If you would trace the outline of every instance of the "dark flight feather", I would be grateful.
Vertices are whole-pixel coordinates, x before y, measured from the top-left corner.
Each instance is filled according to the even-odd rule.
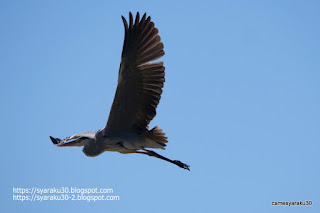
[[[156,28],[151,20],[150,16],[143,15],[141,20],[138,12],[134,21],[133,17],[131,12],[129,15],[129,25],[124,17],[122,17],[125,33],[122,55],[118,79],[118,84],[114,100],[110,112],[109,118],[106,126],[106,130],[111,131],[132,131],[141,134],[148,131],[148,125],[156,114],[156,108],[161,97],[163,85],[165,81],[165,76],[163,62],[152,62],[164,55],[163,44]],[[158,137],[162,136],[159,131]]]

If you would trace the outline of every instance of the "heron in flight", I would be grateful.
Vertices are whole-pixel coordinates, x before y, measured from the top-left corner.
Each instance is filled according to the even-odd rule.
[[[87,156],[92,157],[97,156],[106,151],[115,151],[123,154],[134,153],[143,154],[161,159],[172,163],[184,169],[189,170],[189,166],[177,160],[171,160],[152,151],[148,148],[160,149],[164,149],[168,141],[163,130],[156,126],[150,130],[148,126],[150,122],[156,115],[156,108],[159,103],[165,78],[163,62],[152,62],[164,55],[163,46],[157,29],[151,20],[150,16],[146,17],[146,12],[142,17],[137,13],[134,21],[131,11],[129,14],[129,24],[123,16],[122,17],[125,31],[125,35],[120,66],[118,77],[118,83],[116,92],[107,123],[105,127],[95,132],[87,132],[79,133],[61,140],[50,136],[51,141],[58,147],[72,146],[75,147],[84,146],[83,151]]]

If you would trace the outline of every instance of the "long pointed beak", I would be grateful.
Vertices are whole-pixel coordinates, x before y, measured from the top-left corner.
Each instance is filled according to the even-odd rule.
[[[64,144],[58,144],[59,147],[70,146],[78,146],[79,143],[75,141],[71,141],[73,142],[62,143]]]
[[[59,146],[57,147],[72,146],[79,146],[79,143],[75,140],[76,141],[72,141],[64,143],[64,141],[58,138],[53,138],[55,137],[50,136],[50,138],[54,145]]]

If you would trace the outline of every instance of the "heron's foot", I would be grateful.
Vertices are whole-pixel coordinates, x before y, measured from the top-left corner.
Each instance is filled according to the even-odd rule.
[[[191,167],[189,165],[185,164],[180,161],[176,160],[174,160],[173,163],[180,167],[184,169],[186,169],[190,171],[189,167]]]

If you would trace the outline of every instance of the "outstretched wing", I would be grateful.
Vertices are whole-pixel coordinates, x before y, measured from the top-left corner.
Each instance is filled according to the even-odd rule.
[[[152,62],[164,55],[163,44],[158,33],[158,29],[154,27],[154,23],[151,20],[150,16],[146,18],[146,14],[140,19],[139,13],[137,13],[134,23],[132,15],[130,11],[129,16],[129,25],[122,15],[125,31],[125,36],[120,67],[119,71],[117,88],[107,124],[105,129],[111,131],[133,131],[140,134],[148,130],[148,125],[156,114],[156,108],[159,102],[162,92],[163,84],[165,80],[165,76],[163,62]]]

